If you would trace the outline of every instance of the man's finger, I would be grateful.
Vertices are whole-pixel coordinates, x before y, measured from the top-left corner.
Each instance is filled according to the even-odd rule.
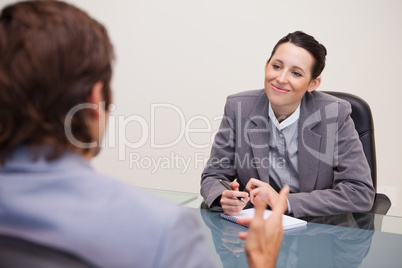
[[[272,210],[281,214],[284,214],[287,209],[287,197],[289,193],[289,186],[285,185],[280,191],[278,200]]]
[[[239,238],[243,240],[245,240],[247,238],[248,232],[240,232],[238,235]]]
[[[251,222],[253,219],[254,218],[240,218],[242,219],[237,219],[236,223],[242,225],[249,226]]]
[[[260,199],[256,198],[258,199],[255,199],[255,203],[254,206],[255,210],[255,214],[254,218],[260,219],[264,219],[263,218],[264,211],[266,207],[266,202],[264,200]]]

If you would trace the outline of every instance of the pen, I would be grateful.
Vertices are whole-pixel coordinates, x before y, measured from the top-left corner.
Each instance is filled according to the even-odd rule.
[[[233,190],[227,183],[220,179],[219,180],[219,181],[225,188],[229,190]],[[244,199],[241,197],[237,197],[238,199],[244,203],[246,203]]]

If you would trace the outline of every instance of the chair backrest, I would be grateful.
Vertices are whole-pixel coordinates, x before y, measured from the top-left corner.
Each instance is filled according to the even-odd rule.
[[[374,132],[374,127],[372,115],[371,110],[368,104],[364,100],[357,96],[347,93],[341,92],[337,92],[323,91],[323,92],[334,96],[347,101],[351,104],[352,111],[351,116],[352,120],[354,121],[355,127],[359,135],[360,140],[363,146],[364,153],[368,161],[368,163],[371,169],[371,174],[373,182],[375,189],[377,189],[377,180],[376,157],[375,145]]]
[[[64,268],[66,267],[71,268],[95,268],[94,266],[69,253],[68,253],[41,245],[15,237],[4,235],[0,235],[0,267],[24,268],[28,267],[33,268]]]

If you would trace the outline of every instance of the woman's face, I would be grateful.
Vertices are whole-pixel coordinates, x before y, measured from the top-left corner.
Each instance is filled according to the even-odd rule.
[[[314,62],[313,56],[305,49],[288,42],[280,45],[271,59],[266,65],[265,70],[265,90],[273,110],[277,118],[281,117],[283,119],[291,115],[297,108],[306,91],[311,92],[317,88],[321,81],[320,77],[312,80],[311,76],[311,72]]]

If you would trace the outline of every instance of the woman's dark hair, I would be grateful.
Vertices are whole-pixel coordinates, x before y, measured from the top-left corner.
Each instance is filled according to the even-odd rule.
[[[297,32],[290,33],[278,41],[273,50],[269,59],[269,62],[275,53],[278,47],[282,44],[290,42],[291,43],[306,50],[312,55],[314,59],[314,63],[312,67],[312,80],[318,77],[324,69],[327,52],[326,48],[321,44],[313,37],[301,31],[295,31]]]
[[[36,148],[42,145],[50,146],[52,150],[46,159],[54,159],[61,155],[65,150],[75,148],[66,137],[64,125],[66,116],[70,110],[78,104],[85,103],[94,84],[99,81],[103,82],[102,92],[107,108],[111,100],[110,82],[112,77],[112,64],[114,57],[113,48],[106,31],[104,27],[85,13],[72,5],[57,1],[28,1],[10,5],[2,10],[0,16],[0,165],[18,146],[25,145]],[[92,141],[91,133],[87,125],[88,115],[88,110],[82,109],[74,114],[71,123],[71,130],[76,140],[87,143]]]

